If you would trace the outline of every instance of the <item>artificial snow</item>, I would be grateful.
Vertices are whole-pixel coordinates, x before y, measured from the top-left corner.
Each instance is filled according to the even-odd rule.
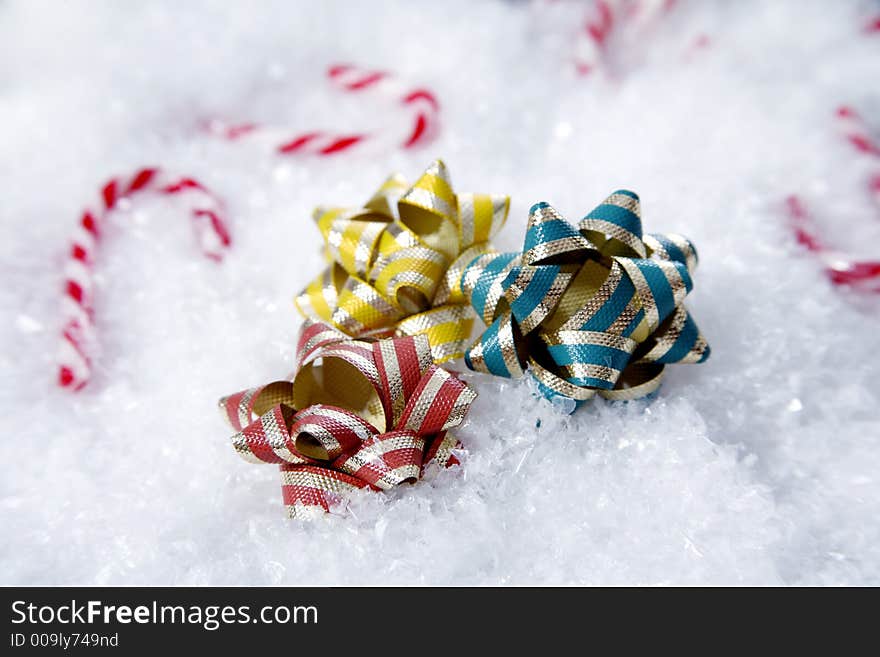
[[[255,2],[0,2],[0,216],[3,222],[0,410],[5,420],[0,487],[2,584],[880,584],[879,298],[831,286],[817,260],[794,243],[782,205],[788,194],[801,194],[827,239],[848,252],[877,256],[880,217],[863,184],[872,166],[839,137],[832,118],[838,105],[851,104],[870,120],[880,76],[880,37],[861,30],[876,2],[684,2],[642,38],[619,43],[607,73],[578,77],[572,67],[584,6],[567,2],[445,3]],[[322,266],[319,233],[310,219],[312,206],[362,204],[392,170],[414,179],[437,156],[446,160],[456,190],[512,194],[511,218],[496,243],[509,251],[520,247],[529,206],[544,199],[574,222],[618,187],[640,193],[646,231],[688,234],[701,253],[688,306],[713,348],[705,365],[672,366],[656,399],[620,405],[597,399],[570,417],[533,395],[529,383],[465,374],[480,395],[458,436],[468,449],[461,466],[387,493],[358,493],[343,514],[304,524],[285,519],[276,467],[247,464],[235,454],[215,405],[219,396],[286,375],[300,323],[291,299]],[[200,257],[183,198],[140,198],[114,215],[99,250],[97,312],[101,350],[90,387],[75,395],[56,388],[54,368],[63,264],[77,216],[107,178],[151,164],[200,179],[226,200],[233,238],[232,252],[221,265]],[[381,94],[343,95],[326,84],[325,69],[339,61],[393,71],[402,79],[436,92],[442,124],[434,142],[421,149],[401,150],[403,115]],[[330,158],[276,155],[260,138],[223,141],[205,133],[204,124],[214,120],[268,124],[291,137],[312,130],[369,131],[394,136]]]

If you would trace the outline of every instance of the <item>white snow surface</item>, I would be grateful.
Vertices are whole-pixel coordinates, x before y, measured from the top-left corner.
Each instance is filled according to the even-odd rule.
[[[0,2],[0,217],[2,221],[2,448],[0,572],[3,584],[674,584],[880,585],[880,426],[878,298],[831,286],[816,259],[799,248],[787,227],[781,201],[790,193],[802,194],[831,242],[854,253],[878,256],[880,213],[864,189],[872,165],[841,140],[832,117],[838,104],[851,104],[877,125],[880,37],[863,34],[862,24],[880,5],[869,2],[684,2],[649,35],[618,46],[611,76],[577,77],[570,66],[584,6],[573,3],[442,2]],[[346,514],[303,524],[285,519],[276,467],[247,464],[236,455],[214,404],[224,394],[277,379],[289,371],[299,324],[291,298],[322,266],[319,234],[309,217],[316,204],[357,205],[393,170],[414,179],[435,156],[445,159],[457,191],[510,193],[512,215],[497,244],[509,251],[520,247],[529,206],[544,199],[575,221],[618,187],[639,192],[647,232],[683,232],[697,244],[701,259],[688,305],[714,351],[703,366],[671,366],[657,399],[622,405],[596,400],[573,416],[561,415],[523,382],[466,375],[480,394],[459,436],[469,450],[462,466],[390,492],[356,494]],[[226,200],[235,245],[222,265],[199,257],[183,199],[141,198],[113,215],[99,254],[98,325],[102,349],[91,386],[76,395],[56,388],[54,367],[64,263],[73,226],[104,180],[152,163],[202,180]],[[404,150],[382,143],[331,158],[277,156],[257,139],[230,143],[204,135],[200,123],[213,117],[281,126],[291,135],[318,128],[397,130],[401,119],[381,95],[343,95],[327,86],[323,72],[337,61],[390,70],[439,96],[443,129],[427,148]],[[699,34],[710,36],[710,47],[691,52],[687,46]]]

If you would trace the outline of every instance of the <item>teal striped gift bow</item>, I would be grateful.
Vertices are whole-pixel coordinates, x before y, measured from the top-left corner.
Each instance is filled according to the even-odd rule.
[[[700,363],[707,359],[711,350],[682,302],[693,287],[692,276],[698,260],[696,249],[688,239],[678,234],[642,234],[639,197],[629,190],[617,190],[582,220],[576,229],[546,202],[532,206],[522,253],[486,253],[470,262],[462,278],[462,291],[488,327],[465,355],[466,365],[473,370],[504,377],[533,376],[541,393],[550,400],[559,397],[574,400],[574,409],[596,394],[612,400],[631,400],[654,393],[660,385],[666,363]]]

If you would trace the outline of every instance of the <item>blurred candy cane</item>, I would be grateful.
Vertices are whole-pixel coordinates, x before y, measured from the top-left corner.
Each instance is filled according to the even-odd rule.
[[[860,115],[852,108],[848,106],[840,106],[836,113],[839,130],[846,140],[862,153],[880,158],[880,146],[872,136],[869,129]]]
[[[339,132],[307,131],[291,136],[275,138],[278,130],[252,123],[229,125],[216,121],[209,123],[209,130],[214,134],[230,140],[261,133],[270,140],[274,140],[273,149],[280,154],[308,154],[328,156],[348,151],[368,141],[393,140],[397,147],[407,149],[417,147],[431,140],[437,134],[439,123],[439,103],[435,94],[427,88],[409,85],[402,82],[389,72],[363,69],[349,64],[338,64],[330,67],[326,74],[330,83],[345,94],[357,94],[369,91],[380,92],[395,105],[409,112],[409,117],[388,134]]]
[[[846,140],[859,152],[865,155],[872,156],[878,160],[878,170],[869,179],[867,184],[869,193],[874,200],[880,213],[880,144],[860,115],[852,108],[848,106],[840,106],[836,113],[839,130]]]
[[[597,0],[591,7],[585,20],[577,44],[577,51],[575,55],[575,64],[578,74],[587,75],[600,68],[608,39],[616,23],[615,19],[619,3],[612,0]]]
[[[799,197],[792,195],[785,200],[791,227],[798,243],[821,259],[831,282],[837,285],[848,285],[874,292],[880,292],[880,260],[857,260],[847,255],[827,247],[818,235],[818,231],[803,203]]]
[[[130,177],[113,178],[102,187],[97,203],[83,212],[73,239],[65,269],[65,284],[63,302],[64,323],[61,338],[58,377],[58,384],[67,389],[78,390],[87,384],[91,376],[93,355],[97,344],[94,322],[94,272],[95,256],[105,222],[110,213],[135,195],[150,191],[167,196],[186,194],[194,199],[191,215],[200,247],[205,256],[219,262],[231,241],[224,219],[223,204],[210,190],[193,178],[170,175],[155,168],[143,168]]]
[[[796,196],[791,196],[786,199],[786,206],[791,226],[797,241],[809,251],[817,255],[824,263],[830,279],[834,284],[855,286],[874,292],[880,292],[880,260],[857,260],[847,255],[827,247],[818,235],[818,231],[801,199]],[[860,153],[880,161],[880,149],[870,130],[856,111],[848,106],[842,106],[835,112],[840,135]],[[867,184],[868,191],[880,211],[880,171],[870,177]]]
[[[878,165],[878,171],[871,175],[867,183],[869,193],[874,200],[880,214],[880,144],[870,128],[853,108],[846,106],[840,106],[836,113],[839,130],[844,137],[859,153],[870,156],[876,160]]]
[[[618,34],[638,35],[655,26],[658,20],[670,12],[676,4],[676,0],[596,0],[590,7],[579,34],[576,45],[575,62],[576,72],[581,75],[588,75],[601,70],[608,72],[607,60],[609,43],[612,37]]]

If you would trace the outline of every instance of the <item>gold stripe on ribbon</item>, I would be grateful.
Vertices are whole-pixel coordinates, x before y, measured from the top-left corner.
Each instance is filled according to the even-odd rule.
[[[333,510],[351,491],[362,489],[385,490],[421,478],[426,465],[446,467],[459,463],[452,451],[460,445],[448,431],[462,423],[477,392],[431,360],[428,337],[400,337],[372,342],[354,340],[328,325],[308,320],[304,323],[297,343],[297,360],[301,365],[290,381],[279,381],[226,396],[218,402],[226,420],[239,432],[232,436],[233,449],[247,462],[277,464],[281,470],[283,501],[291,517],[302,518]]]
[[[623,189],[613,193],[581,221],[577,231],[548,203],[537,203],[531,208],[522,254],[481,254],[469,265],[461,281],[461,289],[488,325],[481,337],[466,353],[465,363],[473,370],[505,377],[522,376],[524,361],[546,398],[566,397],[578,404],[597,394],[612,400],[632,400],[658,390],[666,363],[703,363],[711,351],[683,303],[693,284],[691,275],[698,261],[694,245],[682,235],[643,235],[638,196]],[[515,275],[506,276],[515,265]]]
[[[333,207],[316,209],[314,216],[325,243],[325,252],[330,262],[329,268],[305,287],[294,303],[303,316],[329,323],[352,337],[424,334],[429,338],[433,358],[439,363],[462,356],[472,327],[474,315],[461,288],[466,266],[479,255],[492,252],[489,241],[505,223],[509,210],[509,197],[483,194],[456,194],[443,161],[435,160],[412,186],[398,174],[389,177],[363,207],[351,209]],[[500,287],[492,292],[496,304],[502,293]]]

